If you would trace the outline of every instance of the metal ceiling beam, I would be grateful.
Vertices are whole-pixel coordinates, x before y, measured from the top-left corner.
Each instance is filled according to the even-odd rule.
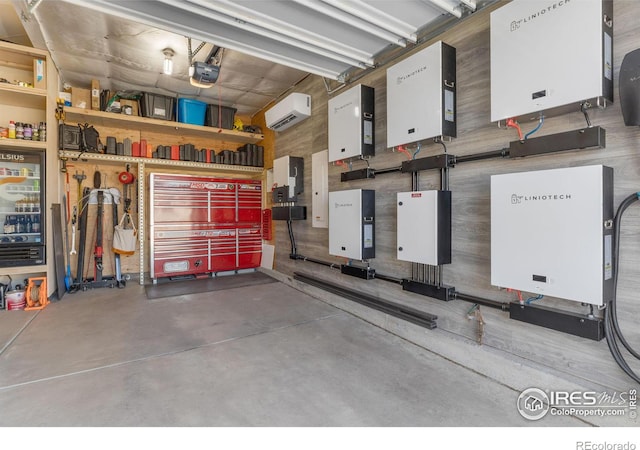
[[[226,15],[231,17],[238,21],[239,26],[244,22],[300,41],[344,56],[361,62],[367,65],[372,65],[373,61],[370,53],[361,50],[334,39],[329,36],[323,36],[311,32],[302,27],[284,21],[279,19],[248,8],[232,0],[218,0],[214,2],[206,0],[190,0],[190,2]]]
[[[429,5],[434,6],[440,10],[450,14],[458,18],[462,18],[462,11],[458,8],[457,8],[446,0],[422,0],[422,2]]]
[[[322,1],[351,15],[363,19],[368,22],[387,31],[399,36],[410,42],[415,43],[417,38],[415,27],[395,17],[391,16],[387,13],[376,8],[369,3],[361,0],[322,0]]]
[[[298,39],[291,38],[284,35],[250,23],[242,22],[231,16],[219,13],[206,7],[200,6],[203,2],[186,3],[180,0],[158,0],[161,2],[179,9],[211,19],[217,22],[226,24],[254,34],[258,36],[267,37],[321,56],[345,63],[351,66],[355,66],[364,68],[372,65],[373,61],[369,58],[365,61],[355,59],[308,44]],[[196,5],[195,3],[201,3]]]
[[[154,1],[72,0],[64,1],[125,19],[132,20],[157,28],[208,42],[212,42],[220,46],[300,70],[336,80],[341,79],[341,74],[350,68],[348,64],[338,62],[334,60],[307,52],[293,46],[262,37],[248,34],[227,25],[212,27],[210,21],[205,18],[174,8],[169,9],[168,5]]]
[[[476,1],[474,0],[460,0],[460,3],[464,4],[466,7],[472,11],[476,11],[477,7]]]
[[[293,0],[296,2],[317,12],[333,18],[350,26],[354,27],[371,35],[384,40],[392,44],[397,45],[402,47],[406,46],[406,39],[398,34],[392,33],[373,24],[327,4],[320,0]]]

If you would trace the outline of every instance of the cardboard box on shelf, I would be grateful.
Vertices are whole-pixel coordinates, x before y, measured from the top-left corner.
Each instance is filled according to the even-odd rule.
[[[91,109],[91,91],[88,89],[73,87],[71,89],[71,102],[73,107],[77,107],[85,109]]]
[[[64,106],[72,106],[72,97],[70,92],[68,92],[60,91],[58,94],[58,98],[62,99],[64,102]]]
[[[124,114],[125,112],[125,106],[130,106],[131,108],[131,114],[129,115],[135,116],[139,116],[138,102],[137,100],[125,99],[120,99],[121,108]]]
[[[91,109],[94,110],[100,110],[100,85],[99,80],[93,79],[92,78],[91,87]]]
[[[33,72],[34,80],[33,84],[34,88],[45,89],[47,88],[46,73],[46,61],[41,59],[34,59],[34,68]]]

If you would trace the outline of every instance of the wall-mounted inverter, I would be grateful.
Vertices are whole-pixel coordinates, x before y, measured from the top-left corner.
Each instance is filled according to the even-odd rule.
[[[447,264],[451,263],[451,191],[430,190],[432,191],[403,192],[397,194],[397,260],[433,265]]]
[[[613,285],[613,169],[600,165],[497,175],[491,176],[491,285],[597,305],[602,305],[611,298]]]
[[[491,73],[491,121],[498,121],[514,117],[528,116],[535,120],[543,110],[545,115],[561,114],[571,111],[579,112],[581,102],[587,101],[594,106],[613,101],[613,63],[612,59],[613,15],[613,2],[609,0],[593,0],[583,1],[571,0],[544,2],[525,0],[514,0],[491,13],[490,21]]]
[[[387,69],[387,147],[391,148],[396,146],[442,136],[456,137],[456,48],[439,41]]]
[[[304,160],[302,157],[284,156],[274,160],[273,179],[275,188],[281,188],[288,185],[288,190],[285,190],[289,197],[281,199],[284,202],[288,202],[290,198],[295,198],[296,196],[304,191],[303,178],[304,180]]]
[[[329,254],[357,260],[365,260],[375,257],[375,190],[354,189],[354,190],[335,191],[329,193]]]
[[[328,126],[329,158],[330,162],[357,157],[366,157],[375,155],[374,128],[374,88],[359,84],[330,99],[328,103]]]

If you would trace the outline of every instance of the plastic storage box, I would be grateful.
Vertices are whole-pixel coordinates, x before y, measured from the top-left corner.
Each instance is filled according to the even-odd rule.
[[[207,104],[197,100],[185,98],[178,99],[177,118],[178,122],[204,126],[205,120],[205,115]]]
[[[148,93],[144,92],[140,103],[143,117],[153,118],[165,120],[174,120],[175,104],[175,98],[157,94]]]
[[[233,129],[234,125],[236,109],[234,108],[212,104],[208,104],[206,111],[206,125],[213,127],[227,129]]]

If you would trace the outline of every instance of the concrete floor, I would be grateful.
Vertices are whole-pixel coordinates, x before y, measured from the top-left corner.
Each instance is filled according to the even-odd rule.
[[[0,311],[0,425],[5,426],[517,426],[537,425],[518,416],[515,405],[519,392],[391,334],[360,319],[278,282],[270,284],[149,301],[140,285],[131,283],[123,290],[101,289],[69,295],[40,312]],[[552,426],[580,426],[586,423],[571,417],[555,418]]]

